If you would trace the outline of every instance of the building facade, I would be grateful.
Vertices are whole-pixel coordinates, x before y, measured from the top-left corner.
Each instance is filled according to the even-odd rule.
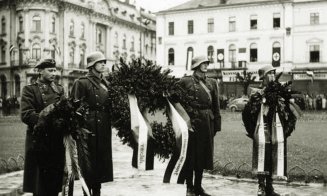
[[[75,79],[86,73],[86,55],[90,52],[97,50],[103,52],[108,59],[108,71],[112,69],[112,66],[118,63],[120,56],[127,62],[140,57],[155,61],[156,44],[155,21],[154,15],[142,9],[136,8],[135,3],[129,0],[2,0],[0,3],[0,17],[1,21],[0,32],[0,94],[2,99],[15,96],[19,98],[22,86],[34,82],[37,74],[33,68],[38,61],[45,58],[54,58],[60,68],[58,72],[60,82],[68,93]]]
[[[157,63],[173,70],[176,76],[183,76],[190,68],[192,56],[205,55],[210,59],[210,68],[218,71],[225,86],[225,93],[241,94],[242,90],[235,88],[229,88],[237,85],[237,73],[242,74],[244,70],[253,74],[258,80],[257,69],[263,65],[272,64],[278,71],[282,71],[291,77],[295,86],[301,90],[319,93],[326,93],[327,81],[327,1],[319,0],[224,0],[217,1],[202,0],[192,0],[183,4],[161,12],[157,13]],[[313,83],[307,74],[308,70],[316,75]]]

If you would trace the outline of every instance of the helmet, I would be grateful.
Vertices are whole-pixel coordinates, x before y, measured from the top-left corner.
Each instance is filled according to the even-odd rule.
[[[196,56],[198,57],[194,57],[192,60],[192,64],[191,69],[193,70],[199,66],[203,63],[208,62],[208,63],[210,62],[207,57],[203,56]]]
[[[271,71],[275,71],[277,69],[271,66],[273,65],[268,65],[261,67],[258,71],[259,77],[261,81],[267,73]]]
[[[103,54],[102,52],[97,51],[95,52],[90,53],[87,57],[87,68],[88,68],[92,67],[95,63],[101,61],[105,61],[107,60]]]

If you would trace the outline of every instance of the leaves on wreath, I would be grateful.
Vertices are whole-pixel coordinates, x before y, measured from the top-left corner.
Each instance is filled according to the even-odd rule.
[[[154,137],[155,149],[155,154],[164,159],[169,157],[173,150],[175,143],[175,139],[174,132],[167,116],[167,96],[171,102],[179,102],[183,96],[183,90],[177,85],[177,79],[171,76],[169,76],[170,70],[162,71],[162,67],[156,65],[149,61],[134,60],[128,65],[120,58],[120,66],[117,71],[113,72],[107,77],[110,84],[109,95],[111,104],[106,104],[111,114],[112,126],[118,130],[117,134],[123,143],[133,147],[134,142],[135,142],[132,134],[130,120],[130,111],[129,107],[128,94],[133,94],[137,97],[139,107],[142,113],[147,110],[151,114],[163,110],[168,122],[165,126],[161,123],[154,122],[150,124],[151,126]]]
[[[275,81],[269,83],[263,91],[263,95],[258,92],[251,96],[249,101],[246,105],[242,113],[242,120],[244,124],[248,136],[252,139],[256,128],[258,116],[261,108],[261,104],[264,99],[264,104],[269,105],[269,110],[268,114],[272,114],[277,109],[281,122],[284,132],[286,138],[294,131],[299,110],[297,105],[291,101],[294,97],[298,97],[299,92],[291,90],[291,81],[281,84],[278,80],[281,75],[282,74],[278,74]]]

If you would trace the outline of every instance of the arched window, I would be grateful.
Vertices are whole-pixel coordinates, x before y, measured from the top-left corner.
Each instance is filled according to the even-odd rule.
[[[55,29],[56,23],[56,19],[53,15],[51,22],[51,33],[55,33],[55,31],[56,27]]]
[[[85,35],[85,25],[82,21],[81,26],[81,38],[84,39]]]
[[[119,44],[118,39],[118,34],[119,33],[115,32],[115,46],[118,47],[118,42]]]
[[[32,47],[32,58],[38,60],[41,58],[41,48],[39,44],[34,44]]]
[[[257,49],[257,45],[256,43],[252,43],[250,46],[250,62],[257,62],[258,55],[257,52],[258,54]]]
[[[208,58],[211,64],[212,63],[214,62],[213,54],[214,56],[214,50],[213,46],[209,46],[207,49]]]
[[[15,93],[16,97],[20,97],[20,92],[21,88],[20,84],[21,85],[20,77],[17,73],[15,76]]]
[[[274,67],[278,67],[280,66],[281,54],[281,46],[279,42],[274,42],[272,46],[272,64]]]
[[[32,24],[33,24],[32,27],[32,31],[39,32],[41,32],[41,20],[40,16],[36,15],[34,17],[33,15]]]
[[[18,21],[19,19],[19,23],[18,32],[23,32],[24,30],[24,26],[22,25],[24,25],[23,21],[23,17],[21,16],[20,15]]]
[[[50,50],[52,60],[53,59],[55,59],[56,48],[55,45],[52,45],[51,49]]]
[[[229,47],[229,61],[231,64],[232,68],[235,68],[236,64],[236,46],[233,44],[232,43]]]
[[[71,19],[70,24],[69,28],[70,26],[69,31],[69,35],[73,37],[74,35],[74,21],[72,20]]]
[[[5,34],[6,32],[6,20],[4,16],[3,16],[1,20],[1,30],[2,34]]]
[[[123,43],[122,48],[125,49],[126,49],[126,35],[124,33],[123,38],[123,42],[122,45]]]
[[[188,47],[187,50],[187,59],[186,66],[186,70],[190,70],[191,68],[192,59],[194,55],[194,51],[192,47]]]
[[[145,54],[148,54],[148,44],[146,44],[145,47]]]
[[[131,41],[131,51],[134,51],[135,49],[135,43],[134,36],[132,36]]]
[[[168,65],[174,65],[175,64],[174,61],[174,49],[172,48],[171,47],[168,51]]]

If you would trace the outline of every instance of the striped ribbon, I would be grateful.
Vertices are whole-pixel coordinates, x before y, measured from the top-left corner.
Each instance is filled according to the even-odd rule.
[[[261,107],[258,120],[258,159],[257,172],[260,173],[264,173],[265,171],[265,166],[264,168],[265,162],[265,146],[266,142],[265,133],[265,129],[268,127],[265,127],[263,116],[264,108],[265,107],[262,103],[261,106]]]
[[[182,168],[183,168],[187,153],[188,141],[189,137],[188,132],[189,128],[191,129],[190,121],[189,117],[182,106],[178,103],[179,104],[175,104],[175,108],[167,99],[169,106],[169,110],[170,108],[168,115],[172,122],[172,124],[176,139],[176,148],[173,155],[170,160],[166,169],[163,182],[164,181],[165,183],[174,182],[178,183],[180,176]]]
[[[283,129],[279,116],[278,112],[276,110],[276,112],[273,119],[272,139],[273,157],[274,160],[273,161],[274,165],[273,170],[273,176],[277,178],[285,179],[284,167],[285,165],[284,160],[285,162],[284,155],[284,136]]]
[[[137,99],[135,95],[130,95],[129,93],[128,97],[130,106],[131,125],[131,129],[135,138],[135,140],[138,144],[137,163],[137,167],[142,170],[146,170],[146,157],[147,153],[148,137],[151,128],[148,125],[146,121],[140,111],[137,103]]]

